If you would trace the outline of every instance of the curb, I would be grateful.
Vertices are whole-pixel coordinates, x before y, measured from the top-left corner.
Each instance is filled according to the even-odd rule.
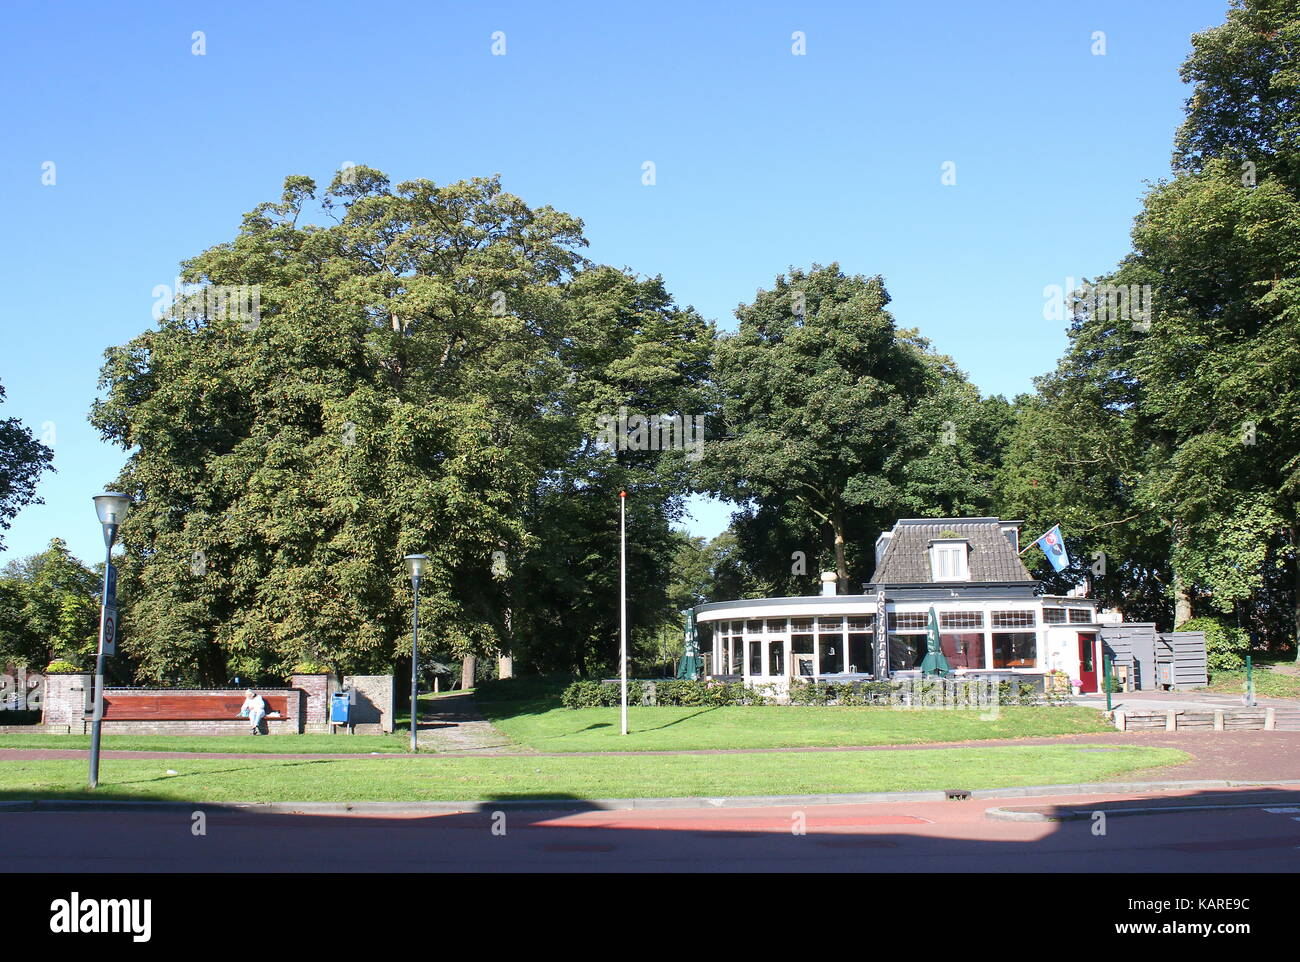
[[[991,820],[1023,822],[1057,822],[1091,820],[1098,811],[1109,817],[1118,817],[1122,816],[1232,810],[1275,807],[1289,804],[1286,800],[1275,799],[1270,801],[1225,802],[1190,805],[1149,805],[1138,807],[1106,808],[1115,801],[1134,801],[1130,800],[1100,801],[1086,809],[1067,809],[1052,813],[1019,810],[1000,806],[987,809],[984,816]],[[1225,783],[1225,787],[1275,787],[1300,784],[1294,780],[1271,782],[1237,782]]]
[[[831,805],[945,801],[945,791],[930,791],[768,796],[741,796],[725,798],[682,797],[584,800],[566,799],[483,800],[424,802],[276,802],[272,803],[37,799],[0,802],[0,814],[32,812],[192,812],[198,809],[244,814],[362,815],[432,815],[489,812],[498,810],[552,812],[619,811],[657,809],[697,809],[775,807],[794,805]],[[1195,781],[1106,783],[1034,786],[970,790],[970,799],[1029,798],[1039,796],[1125,794],[1247,787],[1300,786],[1300,780],[1258,781],[1199,780]],[[1021,813],[998,807],[987,811],[989,818],[1018,821],[1055,821],[1064,819],[1032,813]],[[1178,807],[1179,811],[1248,806],[1224,806]],[[1107,814],[1128,814],[1132,810]]]

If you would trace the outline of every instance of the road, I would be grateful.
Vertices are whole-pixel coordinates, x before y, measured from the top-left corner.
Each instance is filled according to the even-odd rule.
[[[998,821],[985,816],[993,806],[1040,807],[1054,804],[1104,807],[1109,799],[1142,799],[1165,806],[1174,795],[1108,796],[835,805],[540,813],[491,809],[453,815],[295,815],[244,813],[203,806],[205,835],[194,835],[195,819],[188,812],[16,812],[0,814],[0,845],[9,872],[165,872],[388,871],[392,872],[609,871],[670,872],[754,871],[883,872],[1294,872],[1300,869],[1300,807],[1293,802],[1223,810],[1107,817],[1104,834],[1094,834],[1094,821]],[[1195,800],[1218,804],[1220,797]]]

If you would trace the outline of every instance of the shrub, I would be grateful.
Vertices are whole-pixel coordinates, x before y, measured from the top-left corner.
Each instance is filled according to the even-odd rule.
[[[1244,656],[1249,653],[1250,643],[1248,633],[1239,627],[1229,625],[1215,617],[1197,617],[1177,626],[1176,631],[1200,631],[1205,632],[1207,661],[1208,673],[1242,670],[1244,666]]]
[[[295,664],[291,670],[291,674],[332,674],[332,670],[325,664],[317,661],[309,660],[302,660]]]
[[[772,699],[761,689],[748,687],[739,682],[713,682],[706,680],[662,680],[638,681],[628,680],[628,705],[651,704],[661,706],[683,707],[769,704]],[[561,703],[568,708],[615,707],[621,704],[620,685],[615,683],[587,680],[572,682],[561,694]]]
[[[54,660],[49,663],[45,670],[45,674],[58,674],[77,673],[83,670],[67,660]]]

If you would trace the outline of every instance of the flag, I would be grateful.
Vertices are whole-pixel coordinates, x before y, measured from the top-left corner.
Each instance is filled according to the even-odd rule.
[[[1070,560],[1064,544],[1062,535],[1058,524],[1040,537],[1035,543],[1041,548],[1056,572],[1060,572],[1070,565]]]

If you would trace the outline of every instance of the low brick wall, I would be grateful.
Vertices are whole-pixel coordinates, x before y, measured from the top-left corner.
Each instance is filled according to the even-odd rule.
[[[105,691],[104,732],[113,734],[208,735],[243,735],[250,731],[248,721],[237,717],[237,704],[243,700],[245,689],[173,689],[111,688]],[[338,687],[329,674],[294,674],[289,688],[255,688],[274,705],[286,698],[284,718],[265,718],[263,729],[269,733],[329,733],[335,729],[328,722],[329,697]],[[92,724],[93,674],[87,672],[47,677],[42,724],[25,727],[28,732],[89,734]],[[357,697],[352,710],[357,733],[393,732],[396,694],[392,675],[346,677],[345,685],[352,687]],[[174,715],[204,714],[208,717],[168,717],[166,707],[157,718],[139,718],[157,709],[132,710],[128,703],[134,699],[166,703]],[[211,710],[189,710],[181,702],[189,696],[210,704],[220,696],[236,701],[223,706],[216,715]],[[114,705],[129,718],[114,718]],[[228,710],[230,718],[220,717]]]

